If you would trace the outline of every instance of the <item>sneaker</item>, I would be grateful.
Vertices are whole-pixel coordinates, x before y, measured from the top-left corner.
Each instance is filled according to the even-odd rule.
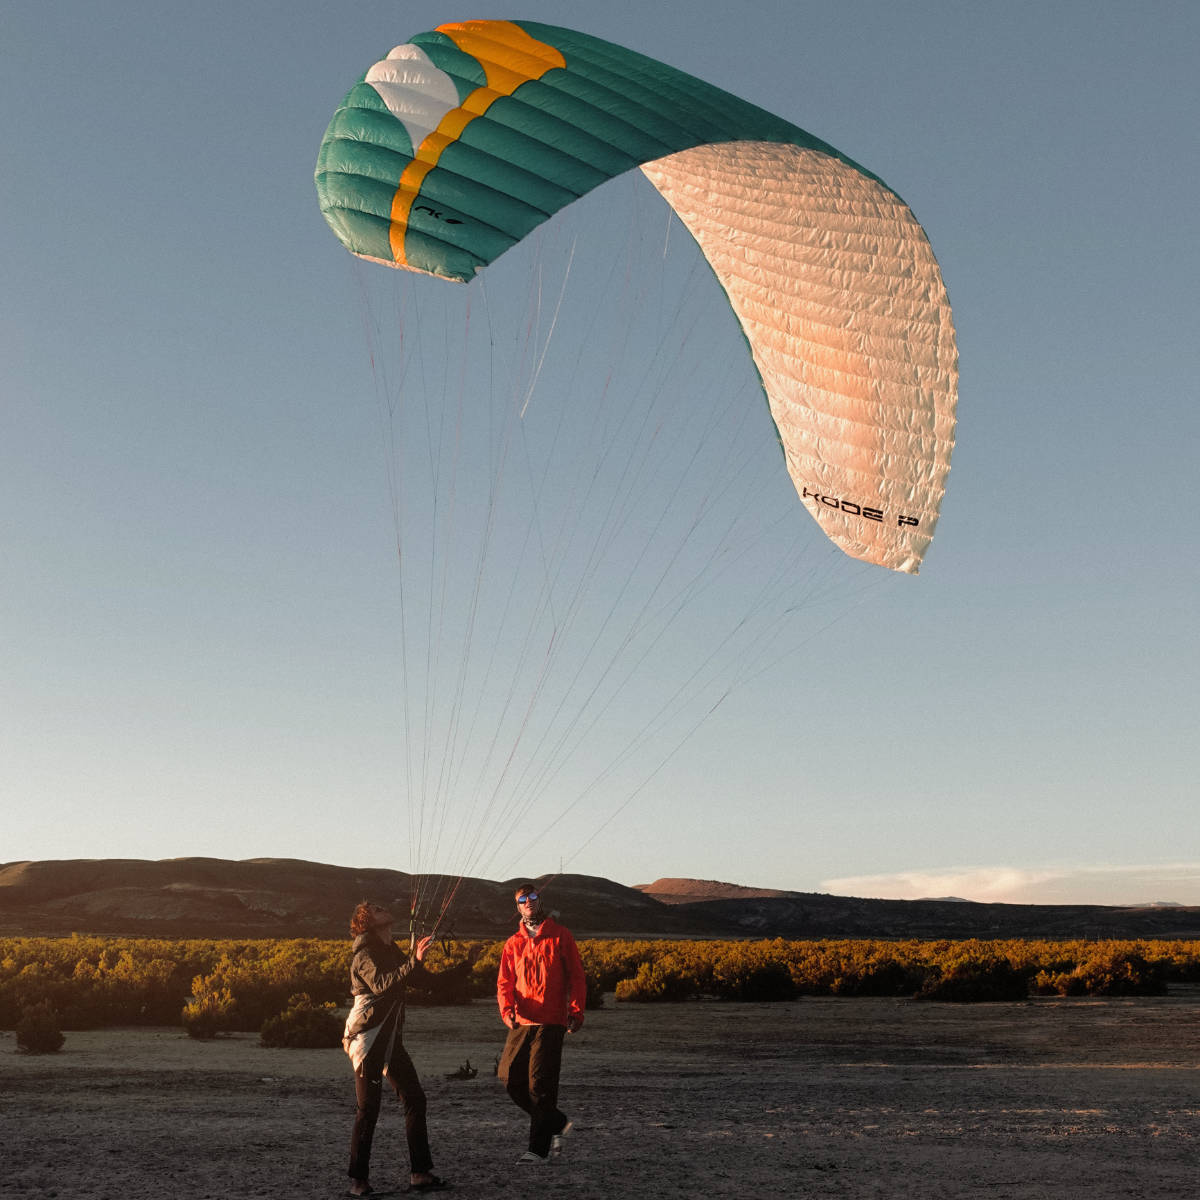
[[[529,1164],[546,1165],[549,1159],[536,1154],[527,1150],[517,1159],[517,1164]]]
[[[555,1156],[561,1155],[564,1148],[564,1140],[573,1128],[573,1121],[568,1120],[562,1129],[556,1134],[552,1136],[550,1153]]]

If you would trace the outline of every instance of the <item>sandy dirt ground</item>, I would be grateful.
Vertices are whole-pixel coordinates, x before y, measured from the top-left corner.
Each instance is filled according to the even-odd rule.
[[[1020,1198],[1197,1197],[1200,1193],[1200,988],[1161,998],[949,1006],[874,999],[809,999],[774,1006],[707,1002],[662,1006],[606,1005],[566,1044],[561,1105],[577,1122],[562,1157],[543,1167],[516,1166],[527,1126],[491,1072],[505,1033],[488,1002],[461,1009],[410,1009],[406,1039],[427,1089],[436,1169],[454,1182],[454,1195],[477,1197],[665,1197]],[[232,1197],[328,1198],[342,1195],[354,1096],[347,1061],[339,1051],[266,1050],[250,1034],[197,1043],[176,1028],[71,1032],[60,1054],[18,1055],[12,1033],[0,1035],[0,1194],[86,1200],[227,1200]],[[394,1189],[408,1176],[399,1107],[390,1100],[381,1117],[371,1177],[374,1187]],[[445,1078],[467,1059],[482,1070],[470,1082]]]

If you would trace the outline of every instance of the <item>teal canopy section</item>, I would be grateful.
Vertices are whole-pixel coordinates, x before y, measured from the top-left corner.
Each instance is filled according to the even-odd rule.
[[[539,22],[517,21],[510,24],[561,53],[566,63],[498,98],[439,152],[436,165],[424,175],[402,232],[406,260],[402,265],[464,282],[556,212],[600,184],[635,167],[696,146],[744,140],[782,142],[815,150],[857,167],[835,149],[787,121],[662,62],[586,34]],[[338,237],[353,253],[384,261],[394,261],[393,197],[415,153],[409,133],[370,83],[360,81],[346,96],[329,125],[318,156],[316,183],[322,210]],[[441,77],[451,81],[461,104],[487,80],[488,61],[459,49],[450,34],[439,30],[416,35],[408,42]]]

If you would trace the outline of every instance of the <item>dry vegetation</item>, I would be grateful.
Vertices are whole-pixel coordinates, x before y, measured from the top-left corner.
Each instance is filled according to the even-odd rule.
[[[588,940],[581,943],[592,1008],[609,992],[622,1004],[707,998],[741,1001],[789,1001],[801,996],[890,996],[959,1001],[1019,999],[1027,995],[1161,995],[1170,983],[1200,981],[1200,941],[908,941],[856,940],[776,941],[670,941]],[[13,938],[0,940],[0,1029],[16,1030],[23,1021],[52,1022],[65,1031],[129,1025],[160,1026],[182,1023],[196,1037],[259,1029],[288,1012],[296,1024],[329,1030],[328,1012],[346,1002],[348,942],[313,939],[255,940],[121,939],[77,936],[68,938]],[[429,961],[436,971],[459,966],[441,990],[411,997],[414,1003],[453,1004],[492,994],[500,942],[445,943]],[[470,974],[462,964],[472,948],[481,954]]]

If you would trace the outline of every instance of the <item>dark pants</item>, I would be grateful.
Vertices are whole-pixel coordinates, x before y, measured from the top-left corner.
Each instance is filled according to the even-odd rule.
[[[569,1120],[557,1107],[562,1050],[566,1027],[559,1025],[523,1025],[509,1032],[498,1069],[498,1074],[505,1083],[510,1098],[530,1116],[529,1150],[543,1158],[549,1155],[553,1135],[560,1133]]]
[[[431,1172],[433,1164],[429,1145],[426,1120],[426,1098],[411,1060],[398,1039],[385,1063],[386,1041],[382,1036],[355,1075],[356,1113],[352,1136],[349,1175],[353,1180],[368,1180],[373,1136],[382,1101],[383,1071],[386,1065],[386,1076],[404,1107],[406,1133],[412,1173]]]

